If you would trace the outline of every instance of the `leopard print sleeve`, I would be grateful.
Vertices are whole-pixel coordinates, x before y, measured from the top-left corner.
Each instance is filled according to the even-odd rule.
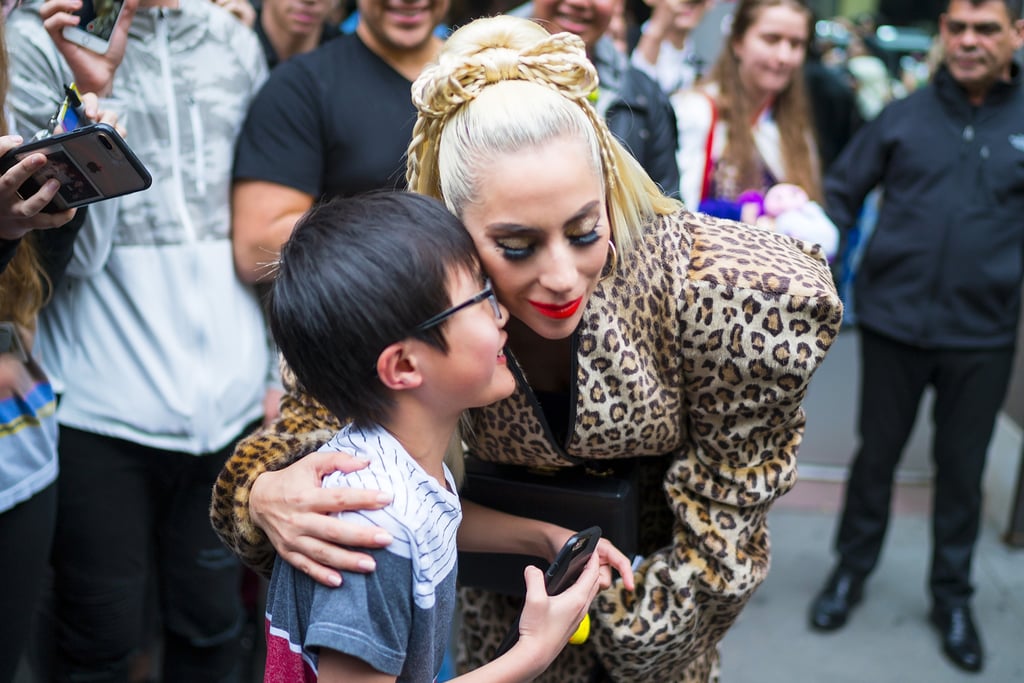
[[[839,331],[843,310],[821,250],[775,234],[709,218],[683,214],[683,243],[671,245],[682,252],[680,272],[669,275],[679,294],[675,307],[682,344],[682,440],[664,477],[663,490],[674,517],[672,544],[647,556],[637,573],[637,590],[630,594],[616,585],[600,594],[594,606],[599,621],[594,648],[613,680],[670,680],[673,675],[707,659],[769,570],[769,543],[766,515],[772,503],[796,482],[796,457],[806,419],[801,404],[811,378]]]
[[[282,400],[280,417],[268,427],[240,441],[231,457],[226,463],[214,486],[210,510],[211,523],[218,536],[244,563],[268,578],[272,570],[276,553],[265,533],[252,522],[249,512],[249,495],[254,481],[262,472],[280,470],[323,445],[341,428],[340,422],[320,404],[297,388],[292,374],[282,366],[282,375],[287,393]]]

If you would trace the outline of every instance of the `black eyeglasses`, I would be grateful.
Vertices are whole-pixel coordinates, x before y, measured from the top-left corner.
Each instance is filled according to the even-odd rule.
[[[495,296],[490,279],[485,279],[483,291],[475,295],[469,299],[459,304],[449,308],[425,321],[414,329],[418,332],[422,332],[437,326],[458,312],[462,310],[485,300],[489,300],[496,319],[500,320],[502,316],[499,305]]]

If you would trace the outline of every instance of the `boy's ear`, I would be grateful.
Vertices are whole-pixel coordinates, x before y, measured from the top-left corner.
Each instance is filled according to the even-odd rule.
[[[376,366],[378,376],[383,384],[391,390],[399,391],[420,387],[423,379],[419,369],[417,358],[404,340],[392,344],[385,348],[378,357]]]

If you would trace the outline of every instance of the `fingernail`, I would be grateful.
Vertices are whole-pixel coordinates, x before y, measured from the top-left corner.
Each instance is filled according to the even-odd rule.
[[[387,533],[379,533],[374,536],[374,542],[382,545],[389,544],[393,541],[393,537]]]
[[[340,575],[332,575],[328,577],[328,581],[332,586],[336,587],[341,585],[342,581]]]
[[[377,501],[380,503],[391,503],[393,500],[393,495],[389,493],[382,492],[377,495]]]
[[[359,568],[367,571],[371,571],[375,570],[376,564],[373,560],[366,559],[358,561],[357,565]]]

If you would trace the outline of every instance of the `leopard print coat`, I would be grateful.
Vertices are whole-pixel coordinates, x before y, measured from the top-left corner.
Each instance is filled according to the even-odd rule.
[[[636,573],[637,591],[629,593],[618,583],[600,593],[591,608],[592,634],[585,646],[567,648],[541,680],[561,683],[591,680],[598,662],[612,681],[709,681],[717,677],[717,644],[766,575],[770,561],[766,516],[772,502],[796,482],[796,455],[805,423],[801,403],[810,380],[839,331],[843,310],[820,249],[776,234],[684,211],[651,223],[636,250],[621,259],[615,275],[598,284],[574,337],[576,385],[567,443],[556,443],[532,392],[523,380],[511,397],[472,413],[471,451],[482,459],[513,464],[562,467],[584,460],[648,456],[661,467],[640,499],[660,505],[670,521]],[[282,405],[282,417],[272,429],[242,442],[216,485],[212,511],[213,528],[247,563],[268,573],[274,551],[248,517],[247,498],[252,481],[264,470],[280,468],[322,444],[339,425],[313,399],[293,394]],[[471,669],[487,661],[518,609],[508,599],[463,588],[460,668]]]

